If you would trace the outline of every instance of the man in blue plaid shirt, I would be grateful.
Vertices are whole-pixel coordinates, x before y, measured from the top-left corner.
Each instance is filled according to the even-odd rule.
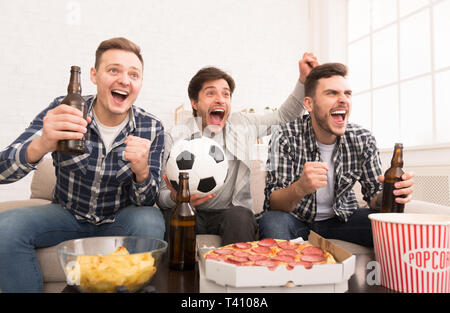
[[[164,218],[158,208],[153,207],[159,190],[161,164],[164,144],[163,127],[159,119],[134,105],[142,85],[143,61],[139,46],[125,38],[112,38],[101,43],[96,52],[95,67],[91,69],[90,78],[97,87],[97,95],[85,97],[88,107],[88,120],[83,119],[81,111],[60,103],[64,97],[58,97],[32,121],[31,125],[10,145],[0,153],[0,183],[9,183],[19,180],[33,170],[46,153],[51,153],[57,179],[52,203],[48,205],[14,209],[0,213],[0,289],[4,292],[41,292],[43,285],[42,274],[36,257],[35,248],[51,246],[70,239],[96,236],[146,236],[163,239],[165,230]],[[67,156],[56,151],[58,141],[65,139],[79,139],[85,136],[86,151],[83,155]]]
[[[272,135],[267,163],[268,169],[266,181],[264,210],[258,217],[261,238],[293,239],[299,237],[308,238],[310,229],[327,238],[334,238],[369,246],[373,245],[370,221],[367,216],[371,213],[378,212],[381,206],[383,176],[381,170],[381,164],[375,139],[369,131],[355,124],[348,123],[352,102],[352,92],[346,79],[347,69],[342,63],[329,63],[315,67],[310,73],[305,82],[305,92],[304,105],[309,114],[281,126],[279,130]],[[394,192],[397,202],[406,203],[411,200],[413,189],[413,173],[406,173],[402,177],[403,181],[396,183]],[[357,181],[361,183],[363,196],[370,208],[359,208],[353,188]]]

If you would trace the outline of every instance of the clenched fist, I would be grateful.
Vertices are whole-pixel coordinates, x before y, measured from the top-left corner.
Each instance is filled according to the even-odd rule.
[[[303,168],[302,174],[300,178],[294,184],[296,193],[304,196],[308,194],[314,193],[318,189],[327,186],[327,175],[328,169],[326,163],[322,162],[306,162]]]
[[[307,77],[313,68],[314,68],[319,65],[319,63],[317,57],[312,53],[304,53],[302,58],[299,62],[299,67],[300,77],[299,79],[302,84],[304,84]]]
[[[147,139],[139,137],[133,136],[128,136],[124,142],[126,146],[125,151],[123,156],[125,160],[129,161],[131,165],[131,171],[135,174],[137,183],[141,183],[145,181],[148,177],[149,173],[149,166],[148,161],[149,153],[151,142]]]

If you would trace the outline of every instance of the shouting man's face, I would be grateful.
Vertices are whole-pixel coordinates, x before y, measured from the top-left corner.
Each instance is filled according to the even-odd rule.
[[[338,136],[342,136],[345,132],[351,110],[351,104],[352,92],[346,79],[341,76],[333,76],[329,78],[321,78],[318,82],[314,98],[306,97],[304,100],[305,107],[311,115],[312,123],[316,138],[320,143],[327,144],[333,144],[336,140]]]
[[[213,132],[217,133],[224,128],[227,119],[230,113],[231,99],[231,92],[227,81],[223,79],[217,79],[219,80],[209,81],[204,83],[198,95],[198,101],[191,100],[191,104],[193,109],[197,110],[197,117],[202,119],[202,131],[207,127]]]

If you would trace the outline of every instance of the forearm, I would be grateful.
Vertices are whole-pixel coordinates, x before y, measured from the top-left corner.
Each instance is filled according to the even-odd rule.
[[[31,141],[20,143],[16,142],[12,144],[6,149],[0,153],[0,184],[6,184],[15,182],[19,180],[25,176],[34,169],[37,162],[28,162],[26,158],[26,152]]]
[[[292,183],[289,187],[281,189],[275,190],[270,196],[270,210],[276,210],[283,211],[288,213],[294,211],[297,205],[306,195],[305,193],[301,191],[295,183]]]
[[[382,204],[382,192],[379,192],[372,198],[369,204],[369,207],[374,210],[381,210]]]
[[[26,151],[26,158],[27,162],[31,164],[36,163],[42,159],[47,153],[52,151],[46,151],[43,147],[41,140],[42,137],[38,137],[32,141],[29,145]]]

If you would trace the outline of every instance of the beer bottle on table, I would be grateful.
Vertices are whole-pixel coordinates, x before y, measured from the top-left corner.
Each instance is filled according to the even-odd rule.
[[[71,66],[71,72],[70,79],[68,87],[68,93],[66,97],[61,101],[61,104],[65,104],[74,107],[78,109],[82,112],[84,120],[87,118],[87,105],[85,101],[81,95],[81,82],[80,75],[81,71],[80,67],[76,66]],[[62,153],[66,155],[76,155],[85,153],[85,141],[84,137],[79,140],[61,140],[58,142],[57,151]]]
[[[391,167],[385,172],[384,177],[382,205],[381,213],[404,213],[404,204],[398,203],[395,200],[396,198],[393,192],[395,188],[394,185],[397,182],[402,181],[401,177],[404,173],[403,168],[403,144],[399,143],[395,143],[393,156],[391,162]]]
[[[176,205],[171,214],[170,220],[169,241],[170,268],[177,270],[184,270],[193,269],[195,265],[196,237],[195,234],[195,223],[196,213],[194,208],[190,204],[189,179],[189,174],[185,172],[180,172],[179,177],[179,182],[176,200]]]

